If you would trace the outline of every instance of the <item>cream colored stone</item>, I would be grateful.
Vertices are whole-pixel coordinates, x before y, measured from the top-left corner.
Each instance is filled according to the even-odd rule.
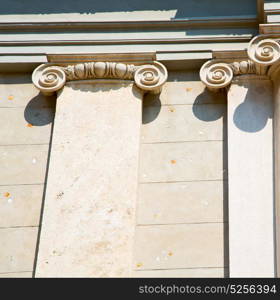
[[[141,139],[142,143],[160,142],[189,141],[221,140],[223,140],[223,117],[226,116],[226,105],[215,105],[209,104],[207,105],[178,105],[162,106],[160,109],[159,106],[145,106],[143,112],[143,123],[141,135]]]
[[[54,115],[54,111],[50,109],[46,109],[38,108],[34,109],[26,110],[22,108],[0,108],[0,145],[25,144],[48,144],[50,140],[52,122]]]
[[[241,60],[243,61],[237,60],[228,62],[224,62],[219,59],[214,59],[204,63],[200,70],[200,78],[202,82],[206,85],[209,90],[216,92],[220,92],[222,88],[228,87],[231,83],[234,75],[253,74],[257,73],[256,72],[256,67],[253,61],[249,60]]]
[[[160,101],[162,105],[167,104],[173,104],[171,105],[180,104],[191,104],[226,103],[226,97],[224,93],[213,93],[207,90],[203,83],[199,81],[179,81],[177,82],[166,82],[163,87],[162,92],[160,96]],[[152,101],[153,96],[148,96],[148,101]]]
[[[267,68],[266,67],[278,62],[278,61],[280,57],[280,47],[278,41],[264,36],[255,36],[250,42],[248,46],[247,51],[249,57],[256,65],[258,70],[261,74],[265,74]]]
[[[224,268],[224,246],[223,229],[224,225],[221,223],[205,223],[207,224],[163,225],[137,226],[136,233],[134,265],[134,270],[164,269],[187,268],[201,268],[205,267]]]
[[[210,142],[193,142],[171,143],[147,144],[142,144],[141,149],[140,172],[140,182],[155,182],[178,181],[214,180],[219,180],[223,179],[223,173],[225,173],[223,169],[223,141],[212,141]]]
[[[35,69],[32,74],[32,82],[44,95],[52,95],[53,93],[62,89],[67,81],[101,79],[105,79],[134,80],[136,86],[142,90],[154,93],[160,93],[162,86],[167,80],[167,70],[163,64],[155,61],[148,64],[136,65],[118,62],[106,61],[91,61],[89,62],[63,66],[50,64],[42,64]]]
[[[21,73],[0,73],[0,108],[15,107],[20,107],[24,108],[28,107],[37,108],[45,108],[54,107],[55,97],[47,97],[39,93],[38,91],[32,83],[31,78],[31,74]]]
[[[131,272],[132,252],[134,232],[137,185],[142,98],[141,92],[128,81],[95,80],[91,81],[71,82],[67,83],[57,100],[57,107],[54,126],[53,139],[42,227],[36,272],[35,277],[117,277],[130,276]]]
[[[16,273],[0,273],[0,278],[32,278],[32,272],[18,272]]]
[[[30,271],[30,273],[33,269],[35,250],[37,239],[38,227],[23,227],[21,228],[0,228],[0,239],[1,243],[0,252],[0,273]]]
[[[226,209],[224,202],[224,181],[200,181],[198,182],[163,183],[141,184],[140,183],[138,195],[137,222],[139,224],[157,224],[180,223],[220,222],[224,222],[224,209]]]
[[[0,146],[0,158],[1,166],[0,181],[1,185],[29,184],[35,184],[44,183],[48,156],[49,145],[16,145],[14,146]]]
[[[177,269],[171,270],[173,269],[163,270],[152,270],[134,271],[133,273],[133,277],[140,278],[221,278],[225,277],[226,272],[224,268],[195,268],[191,269]]]
[[[280,132],[280,86],[279,65],[271,75],[273,80],[274,92],[274,105],[273,120],[274,142],[274,177],[275,209],[275,232],[276,264],[276,276],[280,278],[280,186],[279,182],[280,174]]]
[[[0,227],[30,226],[38,226],[39,224],[40,213],[42,202],[44,186],[43,184],[41,185],[29,185],[7,186],[0,186]]]
[[[239,77],[233,82],[228,93],[228,166],[229,188],[229,231],[230,277],[273,277],[275,265],[274,258],[274,206],[273,177],[273,139],[271,82],[266,79],[252,75]]]

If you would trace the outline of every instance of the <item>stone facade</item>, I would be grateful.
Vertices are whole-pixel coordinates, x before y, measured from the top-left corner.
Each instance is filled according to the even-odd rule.
[[[2,167],[0,177],[0,277],[279,277],[279,205],[279,91],[280,33],[278,4],[271,1],[236,1],[235,5],[230,6],[219,0],[219,10],[213,10],[213,1],[189,2],[175,1],[155,6],[146,2],[115,8],[104,12],[101,4],[96,5],[94,14],[77,15],[58,5],[56,9],[40,6],[41,20],[33,6],[26,6],[21,20],[7,8],[0,26],[0,133],[1,139],[0,150]],[[90,3],[83,1],[80,8],[91,11]]]

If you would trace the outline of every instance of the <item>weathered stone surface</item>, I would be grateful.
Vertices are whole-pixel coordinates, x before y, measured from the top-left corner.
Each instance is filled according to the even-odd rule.
[[[0,145],[25,144],[48,144],[50,140],[52,122],[54,115],[54,110],[52,109],[33,108],[29,109],[19,108],[0,108]]]
[[[0,273],[0,278],[32,278],[32,272],[17,272],[15,273]]]
[[[193,104],[226,103],[226,95],[221,92],[215,93],[208,91],[201,81],[179,81],[177,82],[167,82],[163,87],[162,92],[160,96],[160,103],[163,105],[168,104],[172,105],[179,104]],[[148,100],[150,103],[153,99],[155,104],[156,104],[154,96],[148,96]]]
[[[49,145],[16,145],[12,146],[0,146],[1,168],[0,179],[1,185],[29,184],[33,184],[44,183],[45,179]]]
[[[141,132],[141,139],[142,143],[160,142],[189,141],[221,140],[223,140],[224,130],[223,124],[226,114],[226,106],[222,104],[218,105],[209,104],[207,105],[173,105],[163,106],[160,108],[157,106],[145,106],[143,112],[143,124]]]
[[[0,227],[30,226],[38,226],[39,224],[40,214],[42,202],[44,186],[43,184],[39,185],[29,185],[7,186],[0,186]]]
[[[25,73],[0,73],[0,108],[13,108],[17,107],[28,108],[49,108],[54,107],[55,97],[47,97],[39,93],[39,92],[32,83],[31,78],[31,74]]]
[[[207,224],[163,225],[137,226],[136,235],[134,265],[134,270],[164,269],[187,268],[201,268],[203,267],[224,268],[224,252],[223,223],[209,223]]]
[[[242,76],[231,85],[228,95],[228,136],[229,208],[229,233],[230,277],[274,277],[274,228],[273,161],[273,139],[271,82],[257,77],[246,77]]]
[[[38,228],[36,227],[24,227],[20,228],[0,228],[0,239],[1,243],[0,252],[0,273],[31,271],[33,270],[34,259],[35,255],[35,250],[37,238]]]
[[[137,191],[138,162],[141,118],[142,93],[128,81],[96,81],[69,82],[57,99],[57,106],[46,196],[36,273],[35,277],[53,277],[57,276],[66,277],[117,277],[130,276],[132,269],[132,251],[134,235],[136,197]]]
[[[211,142],[188,142],[176,143],[142,144],[141,147],[140,174],[140,181],[143,182],[192,181],[197,180],[219,180],[223,179],[224,170],[223,169],[223,141],[213,141]]]
[[[134,271],[133,273],[133,277],[140,278],[194,278],[221,278],[225,277],[226,272],[224,268],[193,268],[191,269],[179,269],[157,270],[150,270]]]
[[[137,216],[137,224],[152,224],[185,223],[214,222],[224,222],[224,210],[226,210],[226,204],[224,204],[224,197],[226,193],[224,190],[224,181],[199,181],[197,182],[163,183],[141,184],[140,183],[139,190]]]

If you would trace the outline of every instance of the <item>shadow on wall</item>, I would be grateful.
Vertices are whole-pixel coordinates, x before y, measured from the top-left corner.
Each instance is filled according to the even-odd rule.
[[[266,126],[268,119],[273,117],[272,107],[268,105],[269,97],[254,97],[247,92],[245,99],[245,101],[238,105],[234,112],[233,119],[235,126],[244,132],[253,133],[257,132],[261,130]],[[264,94],[264,88],[260,86],[257,87],[255,92],[259,94]]]
[[[272,108],[268,109],[267,101],[270,100],[266,97],[255,97],[247,94],[244,101],[236,107],[233,117],[234,124],[242,131],[252,133],[257,132],[263,129],[266,125],[269,118],[272,118]],[[196,99],[193,106],[193,112],[195,116],[199,119],[203,121],[209,122],[217,120],[222,117],[226,120],[226,112],[218,109],[208,110],[207,114],[205,114],[205,110],[203,110],[199,104],[219,104],[224,97],[226,104],[226,93],[222,91],[214,92],[208,91],[205,87],[205,89]],[[261,95],[265,92],[263,87],[259,86],[255,92]]]
[[[205,114],[205,109],[201,109],[200,105],[207,104],[226,104],[226,94],[222,91],[215,92],[211,92],[205,88],[202,93],[197,96],[194,102],[193,109],[193,114],[199,119],[203,121],[209,122],[218,120],[219,119],[224,116],[224,111],[217,109],[209,109],[207,114]]]
[[[32,125],[33,126],[44,126],[49,124],[53,122],[55,113],[55,110],[56,96],[49,96],[47,97],[40,93],[39,94],[31,99],[25,108],[24,112],[24,116],[27,123]]]
[[[0,14],[4,15],[11,14],[51,14],[72,13],[89,14],[109,12],[120,12],[143,11],[151,10],[158,11],[164,11],[173,10],[175,13],[174,18],[202,17],[217,16],[248,15],[256,15],[257,13],[256,0],[235,0],[234,2],[221,0],[190,0],[186,1],[178,0],[153,0],[155,1],[145,0],[141,1],[137,0],[102,1],[86,0],[66,0],[62,1],[50,0],[46,1],[30,0],[26,1],[16,0],[11,0],[1,3]]]
[[[224,277],[229,277],[229,248],[228,207],[228,165],[227,130],[227,95],[225,90],[220,90],[216,92],[212,92],[205,88],[202,93],[197,96],[192,107],[193,113],[199,120],[206,122],[212,122],[222,118],[223,120],[223,180],[223,218],[224,224],[223,228],[224,264]]]
[[[149,94],[145,94],[143,101],[143,107],[142,120],[142,124],[147,124],[153,122],[158,116],[161,110],[161,105],[160,94],[151,94],[147,93]],[[145,108],[151,106],[153,106],[154,109],[150,110]]]

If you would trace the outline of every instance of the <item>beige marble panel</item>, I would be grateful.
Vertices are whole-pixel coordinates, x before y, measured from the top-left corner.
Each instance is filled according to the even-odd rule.
[[[211,103],[213,104],[222,103],[226,103],[226,93],[222,92],[213,93],[206,89],[204,85],[201,81],[178,81],[176,82],[166,82],[161,92],[160,96],[154,95],[147,95],[145,98],[144,105],[162,105],[189,104],[207,104]]]
[[[133,273],[133,277],[140,278],[221,278],[225,277],[225,269],[223,268],[195,268],[191,269],[180,269],[156,270],[152,270],[134,271]]]
[[[19,228],[10,228],[0,229],[0,239],[1,243],[0,252],[0,273],[16,272],[27,271],[32,271],[33,269],[34,260],[38,229],[37,227],[23,227]]]
[[[31,80],[31,74],[25,73],[0,73],[0,108],[6,107],[38,108],[42,108],[53,107],[55,100],[55,96],[47,97],[43,95],[36,89]]]
[[[34,226],[39,225],[40,211],[41,209],[44,185],[19,185],[17,186],[0,186],[0,227],[30,226]]]
[[[230,277],[274,277],[275,268],[274,221],[273,162],[273,130],[272,113],[273,109],[272,94],[272,88],[270,80],[251,75],[252,76],[241,76],[232,83],[228,93],[228,151],[229,203],[229,245]]]
[[[205,224],[193,224],[171,225],[159,225],[137,226],[136,232],[134,266],[134,270],[155,269],[195,268],[211,267],[218,268],[224,268],[224,246],[223,229],[224,225],[221,223],[207,223]]]
[[[147,144],[142,144],[141,147],[140,174],[140,182],[155,182],[178,181],[214,180],[221,180],[226,172],[223,168],[223,141],[209,141],[207,142],[193,142],[171,143]]]
[[[0,273],[0,278],[32,278],[32,272],[17,272],[15,273]]]
[[[50,140],[52,122],[54,115],[54,110],[50,109],[34,108],[30,109],[18,108],[0,108],[0,145],[25,144],[48,144]]]
[[[142,93],[132,85],[131,81],[107,80],[91,80],[93,81],[69,82],[58,97],[57,104],[46,194],[36,273],[35,277],[119,277],[130,276],[132,269],[132,250],[133,246],[137,189],[138,165],[142,100]]]
[[[201,181],[199,182],[162,183],[140,184],[139,189],[137,216],[137,224],[157,224],[180,223],[218,222],[224,222],[224,181]]]
[[[49,145],[16,145],[14,146],[0,146],[0,167],[1,165],[0,181],[1,185],[29,184],[33,184],[44,183],[48,156]]]
[[[223,140],[223,121],[226,114],[226,106],[222,104],[216,105],[209,104],[207,105],[171,105],[159,107],[160,106],[145,106],[143,112],[143,123],[141,135],[141,139],[142,143],[160,142],[185,141]]]

